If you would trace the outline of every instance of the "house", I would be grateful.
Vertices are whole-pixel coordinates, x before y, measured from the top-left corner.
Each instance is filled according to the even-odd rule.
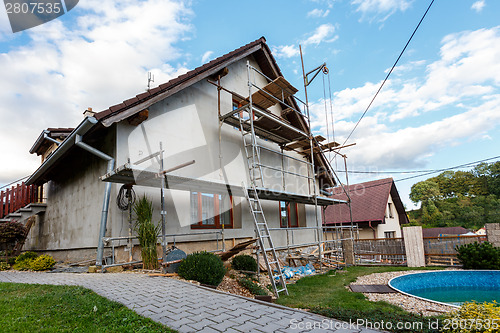
[[[352,223],[359,228],[359,239],[398,238],[402,236],[401,229],[401,224],[410,223],[394,182],[393,178],[387,178],[378,180],[355,184],[345,187],[351,201],[352,219]],[[328,226],[351,225],[351,214],[347,205],[336,205],[334,206],[328,206],[325,210],[323,225]],[[333,193],[332,197],[341,200],[346,200],[347,196],[340,186],[333,189]]]
[[[446,227],[430,228],[426,228],[422,229],[423,237],[426,238],[435,238],[440,237],[449,236],[468,235],[466,236],[475,235],[475,234],[470,231],[470,230],[463,227]]]
[[[336,143],[321,143],[325,138],[311,136],[304,105],[293,96],[297,91],[283,76],[263,37],[165,83],[97,113],[87,110],[81,123],[71,130],[49,129],[43,132],[30,151],[42,156],[42,164],[27,180],[28,185],[45,185],[46,211],[32,228],[25,249],[48,252],[58,259],[77,261],[95,258],[99,266],[107,256],[115,262],[140,259],[131,239],[133,229],[128,210],[120,210],[116,202],[124,199],[132,188],[137,197],[147,195],[153,202],[156,221],[166,221],[166,241],[188,252],[199,250],[218,250],[255,237],[255,220],[265,218],[276,249],[291,245],[284,231],[292,229],[294,243],[320,242],[321,208],[345,201],[318,195],[320,191],[335,185],[333,172],[322,151],[324,147],[333,147]]]

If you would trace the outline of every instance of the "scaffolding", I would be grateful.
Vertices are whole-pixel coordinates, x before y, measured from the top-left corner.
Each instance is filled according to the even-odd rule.
[[[275,294],[278,298],[281,292],[288,293],[276,251],[282,248],[276,248],[272,240],[271,233],[275,229],[269,228],[261,204],[260,200],[284,201],[288,206],[290,202],[314,205],[315,226],[307,228],[315,231],[315,242],[308,244],[317,247],[319,268],[323,263],[323,250],[331,250],[325,245],[337,241],[323,242],[323,223],[319,217],[319,208],[335,204],[350,204],[349,195],[346,191],[348,200],[340,200],[320,195],[318,180],[322,177],[331,186],[337,183],[343,187],[325,155],[325,151],[332,151],[339,146],[337,142],[321,143],[327,139],[319,135],[312,135],[306,92],[306,103],[293,95],[298,91],[280,75],[272,79],[247,62],[248,97],[244,97],[222,85],[220,75],[216,81],[207,81],[216,86],[218,91],[219,145],[222,139],[221,132],[224,123],[240,130],[248,174],[249,184],[234,185],[222,182],[173,175],[171,171],[196,162],[194,161],[184,163],[173,169],[163,170],[163,146],[160,151],[147,158],[160,158],[159,172],[151,170],[135,170],[134,165],[145,161],[129,162],[102,176],[101,180],[111,182],[161,188],[161,201],[163,261],[165,261],[166,229],[165,191],[169,189],[192,191],[205,191],[209,193],[225,193],[246,198],[253,218],[258,244],[257,256],[263,255]],[[221,105],[221,92],[228,93],[236,104],[229,110],[222,112]],[[264,150],[268,154],[279,156],[281,163],[271,165],[264,163],[261,155]],[[269,186],[266,169],[280,176],[280,188]],[[307,183],[306,191],[294,191],[292,184],[298,184],[297,179]],[[305,166],[305,170],[293,171],[286,167],[290,161]],[[277,115],[268,109],[275,105],[280,105],[281,114]],[[224,227],[221,231],[222,244],[224,248]],[[101,241],[116,241],[120,238],[108,238]],[[262,88],[256,81],[267,82]],[[287,249],[291,248],[289,240],[287,236]],[[222,167],[222,149],[219,155]],[[278,150],[272,143],[279,145]],[[335,250],[336,255],[342,252]]]

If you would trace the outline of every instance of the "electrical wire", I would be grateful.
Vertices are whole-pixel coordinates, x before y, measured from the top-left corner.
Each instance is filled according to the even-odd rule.
[[[367,107],[354,127],[344,142],[341,146],[344,146],[358,126],[361,121],[364,117],[372,105],[374,101],[382,89],[388,79],[392,73],[408,46],[421,24],[434,2],[434,0],[432,0],[413,32],[400,54],[388,73],[377,91]],[[339,151],[343,148],[341,148],[337,151]]]
[[[8,184],[1,186],[0,185],[0,189],[4,188],[17,183],[31,176],[26,176],[24,177],[19,179]]]
[[[136,195],[131,185],[122,185],[117,196],[116,202],[119,209],[123,211],[129,210],[134,204],[136,200]]]

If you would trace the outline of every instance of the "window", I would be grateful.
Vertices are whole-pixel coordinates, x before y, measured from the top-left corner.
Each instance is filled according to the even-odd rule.
[[[226,194],[213,194],[197,192],[191,192],[191,228],[194,229],[202,228],[210,229],[221,228],[223,224],[225,228],[233,228],[233,220],[232,197]]]
[[[388,231],[384,232],[385,239],[386,238],[395,238],[395,231]]]
[[[280,227],[285,228],[291,228],[298,227],[298,207],[297,203],[279,201],[280,213]]]
[[[393,218],[394,216],[393,217],[393,212],[392,203],[389,202],[388,205],[388,210],[389,218]]]

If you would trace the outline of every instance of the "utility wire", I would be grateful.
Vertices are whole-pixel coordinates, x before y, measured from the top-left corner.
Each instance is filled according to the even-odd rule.
[[[417,31],[421,24],[431,7],[435,0],[432,0],[424,14],[417,25],[397,59],[388,73],[377,91],[367,107],[354,127],[342,145],[344,146],[358,126],[361,121],[364,117],[370,108],[376,98],[388,79],[395,68],[406,49]],[[337,151],[339,151],[343,148],[341,148]]]
[[[17,183],[29,177],[30,176],[26,176],[24,177],[19,179],[8,184],[1,186],[0,185],[0,189],[4,188]]]

